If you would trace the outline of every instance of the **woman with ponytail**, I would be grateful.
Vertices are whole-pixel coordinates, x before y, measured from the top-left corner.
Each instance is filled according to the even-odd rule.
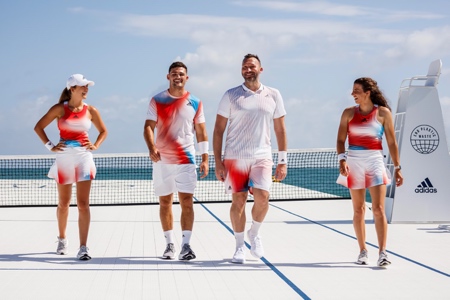
[[[87,242],[90,220],[89,198],[91,186],[91,180],[95,178],[96,168],[91,151],[97,150],[107,135],[107,130],[98,110],[93,106],[89,105],[84,102],[88,95],[89,87],[94,85],[94,81],[90,81],[80,74],[74,74],[69,78],[57,104],[51,107],[47,113],[38,121],[34,129],[48,150],[56,154],[56,159],[48,174],[49,178],[54,178],[57,184],[59,198],[57,210],[57,215],[59,234],[56,254],[64,255],[68,253],[68,241],[66,235],[67,223],[73,183],[76,184],[77,205],[79,214],[78,222],[80,245],[77,258],[81,260],[87,260],[91,258],[88,252]],[[50,141],[44,129],[56,118],[60,136],[59,142],[55,145]],[[92,122],[99,133],[94,143],[89,139],[88,132]]]
[[[387,221],[384,208],[386,191],[386,185],[391,183],[390,173],[385,168],[383,157],[382,138],[384,132],[392,160],[395,167],[395,182],[396,186],[402,185],[403,181],[401,170],[399,153],[394,131],[394,125],[389,105],[379,88],[376,81],[370,78],[365,77],[354,80],[352,95],[357,105],[345,109],[342,114],[337,137],[337,149],[340,171],[339,183],[349,188],[353,205],[353,224],[360,250],[356,264],[368,265],[368,252],[366,248],[365,219],[365,201],[366,189],[369,189],[372,201],[372,207],[379,248],[379,257],[377,265],[382,267],[390,264],[386,251],[387,231]],[[348,136],[348,155],[345,150],[345,143]]]

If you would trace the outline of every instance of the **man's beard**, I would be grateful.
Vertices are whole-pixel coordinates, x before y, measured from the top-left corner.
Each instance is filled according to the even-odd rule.
[[[257,81],[257,79],[256,75],[250,75],[252,76],[244,77],[244,80],[247,82],[253,82]]]

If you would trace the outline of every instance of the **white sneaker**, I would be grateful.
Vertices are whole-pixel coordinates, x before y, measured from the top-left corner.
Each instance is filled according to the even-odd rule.
[[[181,260],[188,261],[196,258],[196,256],[192,249],[191,248],[189,244],[185,244],[182,246],[182,250],[179,255],[179,260]]]
[[[78,251],[77,258],[80,260],[90,260],[91,258],[91,257],[88,252],[89,250],[89,248],[83,245],[81,247],[80,245],[79,253]]]
[[[56,252],[56,254],[60,255],[64,255],[68,253],[68,240],[57,237],[58,241],[57,240],[58,244]]]
[[[388,258],[386,251],[381,251],[380,255],[379,256],[379,260],[378,258],[377,264],[378,266],[383,267],[390,265],[391,263]]]
[[[251,255],[255,257],[255,258],[259,258],[263,257],[264,253],[264,251],[261,240],[259,236],[260,235],[254,236],[251,232],[251,230],[248,230],[247,233],[249,239],[251,244],[251,249],[250,251]]]
[[[236,250],[234,254],[232,259],[232,263],[240,264],[244,264],[245,262],[245,254],[244,247],[238,247],[240,248],[236,248]]]
[[[368,253],[366,249],[365,249],[363,250],[362,250],[358,257],[357,262],[356,260],[356,264],[363,265],[367,265],[368,263]]]
[[[174,244],[172,243],[167,244],[167,245],[162,257],[164,259],[174,259],[175,257],[175,251]]]

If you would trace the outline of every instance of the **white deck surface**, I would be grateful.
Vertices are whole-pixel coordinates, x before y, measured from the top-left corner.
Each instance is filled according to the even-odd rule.
[[[68,229],[70,255],[55,256],[57,230],[54,207],[24,208],[0,208],[0,299],[259,299],[450,299],[450,224],[389,224],[388,249],[392,265],[387,268],[376,267],[378,253],[376,238],[371,212],[367,211],[367,238],[370,263],[367,267],[354,264],[358,251],[351,220],[352,212],[350,200],[272,202],[267,218],[261,229],[262,240],[265,248],[265,258],[253,260],[248,250],[246,265],[237,265],[230,262],[235,245],[229,220],[229,203],[195,204],[196,220],[191,245],[198,258],[190,262],[170,261],[159,259],[166,244],[159,224],[158,205],[91,207],[92,219],[88,246],[93,259],[87,262],[75,260],[78,244],[77,213],[75,206],[71,208]],[[175,225],[178,251],[181,239],[178,220]],[[179,205],[174,205],[175,220],[179,219]],[[251,221],[249,214],[252,202],[247,206],[247,222]]]

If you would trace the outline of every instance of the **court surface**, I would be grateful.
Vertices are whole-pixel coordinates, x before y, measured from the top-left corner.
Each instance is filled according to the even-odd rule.
[[[247,264],[239,265],[230,263],[235,244],[229,219],[229,203],[195,204],[195,224],[191,245],[198,258],[189,262],[159,259],[166,245],[159,224],[159,205],[111,206],[96,206],[91,208],[92,220],[88,246],[93,259],[87,262],[75,260],[78,246],[77,212],[75,207],[71,207],[68,227],[69,255],[59,256],[55,254],[57,229],[55,207],[0,208],[0,299],[259,299],[450,299],[450,224],[389,224],[388,250],[392,265],[387,268],[377,268],[378,249],[371,211],[367,209],[367,237],[370,265],[360,266],[354,263],[359,252],[352,225],[352,209],[350,200],[316,200],[307,201],[272,202],[266,220],[260,231],[266,255],[261,259],[253,259],[247,250]],[[179,205],[174,205],[176,249],[180,249]],[[247,229],[251,221],[250,212],[252,203],[247,204]]]

